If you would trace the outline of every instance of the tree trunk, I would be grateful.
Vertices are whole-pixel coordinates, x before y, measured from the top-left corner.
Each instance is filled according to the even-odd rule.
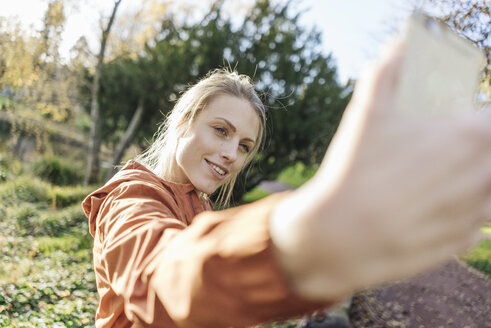
[[[117,171],[117,165],[119,165],[126,149],[131,143],[135,136],[143,117],[144,109],[143,101],[144,100],[140,99],[136,110],[126,130],[124,135],[121,139],[116,149],[113,157],[112,164],[108,171],[106,175],[105,181],[109,180]]]
[[[117,9],[122,0],[116,0],[113,9],[111,16],[106,27],[102,32],[101,45],[98,56],[96,70],[94,75],[94,79],[91,90],[91,122],[89,140],[89,147],[87,161],[87,165],[84,180],[84,185],[98,181],[99,167],[99,155],[101,143],[101,121],[98,97],[100,86],[100,77],[103,67],[104,55],[107,41],[111,27],[114,21]]]

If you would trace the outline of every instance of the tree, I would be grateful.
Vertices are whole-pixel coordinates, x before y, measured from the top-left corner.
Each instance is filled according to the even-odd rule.
[[[68,98],[69,92],[66,81],[63,77],[64,69],[60,60],[59,47],[61,41],[61,37],[66,19],[64,12],[64,5],[62,0],[51,0],[49,3],[43,18],[43,26],[40,32],[34,56],[36,68],[39,73],[39,78],[34,85],[32,90],[34,105],[40,110],[48,116],[60,118],[62,112],[66,113],[66,108],[70,107],[70,102]]]
[[[108,57],[112,59],[123,56],[128,56],[134,58],[145,48],[145,44],[150,40],[152,40],[159,31],[160,24],[166,17],[169,5],[172,1],[162,0],[143,0],[136,11],[125,12],[120,14],[117,21],[114,25],[111,34],[111,38],[108,44]]]
[[[340,86],[337,80],[335,67],[330,56],[322,54],[320,48],[321,34],[315,30],[307,31],[297,22],[301,14],[292,15],[290,3],[276,4],[268,0],[262,0],[257,2],[248,15],[239,23],[224,15],[221,1],[216,2],[200,23],[178,26],[169,18],[163,22],[161,31],[147,46],[144,52],[136,58],[116,58],[107,65],[101,78],[102,84],[100,99],[104,113],[104,130],[115,131],[128,127],[128,117],[132,117],[141,101],[146,108],[137,137],[140,142],[151,137],[157,127],[156,123],[172,108],[173,102],[185,88],[186,84],[195,82],[209,71],[222,66],[230,66],[253,78],[268,108],[270,138],[265,150],[255,159],[246,184],[240,182],[234,199],[240,199],[241,194],[255,186],[263,179],[273,179],[281,170],[295,162],[302,162],[308,165],[319,163],[337,126],[351,93],[350,87]]]
[[[30,107],[44,116],[57,121],[66,121],[70,114],[74,99],[73,94],[76,89],[75,78],[71,76],[68,66],[61,62],[58,50],[65,21],[63,2],[59,0],[53,0],[48,3],[47,9],[44,14],[42,27],[40,31],[32,31],[28,33],[21,27],[20,23],[7,19],[1,19],[0,24],[0,38],[3,46],[0,55],[0,86],[8,88],[9,92],[29,103]]]
[[[107,42],[110,30],[114,21],[117,10],[122,0],[116,0],[113,7],[112,13],[106,26],[102,31],[100,50],[97,59],[97,64],[91,90],[91,108],[90,112],[91,116],[91,123],[89,141],[89,147],[87,161],[87,165],[84,180],[84,185],[97,181],[99,170],[99,155],[101,143],[101,119],[99,107],[99,82],[104,63],[104,56]]]
[[[27,36],[25,32],[21,27],[20,22],[10,19],[0,17],[0,43],[2,47],[0,51],[0,89],[8,88],[12,94],[23,88],[30,87],[37,78],[34,65],[34,38]]]

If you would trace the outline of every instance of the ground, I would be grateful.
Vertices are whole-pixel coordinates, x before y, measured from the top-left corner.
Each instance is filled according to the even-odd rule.
[[[453,260],[430,272],[409,280],[362,293],[354,296],[349,311],[350,320],[354,328],[394,328],[398,327],[415,328],[431,327],[486,328],[491,327],[491,284],[489,278],[458,260]]]
[[[491,280],[484,274],[470,267],[458,259],[455,259],[429,272],[408,280],[385,286],[354,295],[352,299],[348,300],[332,311],[336,315],[346,316],[354,328],[445,328],[449,327],[464,328],[491,328]],[[283,183],[275,181],[267,181],[260,185],[261,189],[270,193],[282,191],[291,188]],[[338,326],[325,325],[325,328],[334,328]],[[489,235],[483,235],[483,239],[490,239]]]

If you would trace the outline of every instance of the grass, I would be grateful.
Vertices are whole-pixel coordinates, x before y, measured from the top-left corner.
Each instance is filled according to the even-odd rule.
[[[288,185],[296,188],[302,185],[314,175],[317,170],[317,167],[308,167],[301,163],[297,163],[283,170],[278,176],[277,180],[284,183]]]
[[[482,228],[481,231],[483,233],[489,235],[491,235],[491,224],[489,225],[488,225]]]
[[[256,187],[250,191],[243,196],[242,201],[245,203],[250,203],[256,201],[265,197],[269,195],[269,193],[257,187]]]
[[[462,257],[466,263],[478,270],[486,274],[491,279],[491,240],[486,239],[480,241],[478,245],[473,249]]]
[[[84,254],[78,252],[92,248],[92,238],[87,235],[80,236],[72,235],[68,235],[60,237],[54,237],[44,236],[37,239],[37,249],[42,255],[48,256],[52,254],[60,251],[70,255],[78,254],[77,255]]]
[[[33,175],[30,171],[30,166],[11,159],[5,154],[0,154],[0,168],[4,177],[0,187],[0,200],[3,205],[0,209],[0,327],[93,327],[95,311],[98,302],[91,256],[92,238],[88,232],[87,221],[79,204],[93,187],[67,186],[56,186]]]
[[[306,167],[303,163],[298,163],[285,169],[278,175],[277,180],[295,188],[299,187],[313,176],[318,169],[314,167]],[[265,197],[269,195],[269,193],[257,187],[256,187],[250,191],[243,196],[242,202],[247,203],[253,202]]]

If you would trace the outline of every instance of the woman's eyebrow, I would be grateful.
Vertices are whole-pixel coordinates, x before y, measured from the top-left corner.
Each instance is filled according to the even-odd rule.
[[[225,118],[221,117],[217,117],[214,119],[219,119],[224,121],[234,133],[237,131],[235,126],[228,120]],[[250,138],[244,138],[244,140],[252,142],[255,146],[255,140],[254,140]]]
[[[236,128],[231,122],[226,119],[222,117],[216,117],[216,119],[219,119],[224,121],[229,127],[233,132],[236,132]]]

